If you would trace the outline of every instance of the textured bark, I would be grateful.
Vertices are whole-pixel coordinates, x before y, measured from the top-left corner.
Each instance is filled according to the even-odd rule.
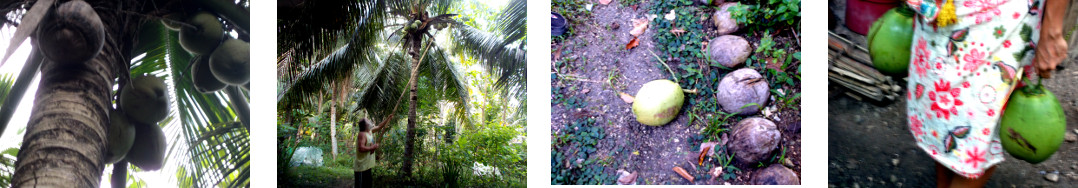
[[[107,45],[101,55],[81,66],[69,66],[61,67],[51,61],[41,65],[42,79],[35,97],[34,105],[16,164],[16,172],[11,183],[15,187],[55,186],[60,187],[97,187],[105,164],[104,159],[107,147],[107,123],[108,113],[111,103],[111,86],[113,85],[114,65],[120,63],[116,55],[103,52],[116,50],[115,45]]]
[[[404,160],[402,166],[402,174],[405,178],[411,176],[414,157],[415,133],[416,124],[417,84],[418,68],[420,63],[422,38],[418,35],[411,35],[411,39],[412,41],[409,54],[412,56],[412,67],[408,85],[409,91],[408,117],[406,135],[406,142],[404,154]]]
[[[81,64],[62,66],[47,60],[41,66],[41,79],[32,110],[15,167],[15,171],[11,183],[12,187],[98,187],[104,167],[107,146],[108,114],[111,105],[112,93],[111,89],[119,70],[125,70],[127,57],[134,40],[120,41],[131,38],[135,30],[140,24],[130,20],[130,16],[121,14],[117,11],[103,11],[97,10],[106,27],[105,46],[94,59]],[[131,9],[132,5],[121,6],[110,1],[90,2],[96,7],[125,7]]]
[[[331,115],[330,119],[331,123],[331,149],[332,155],[331,155],[334,160],[336,160],[337,155],[338,151],[337,145],[336,132],[335,128],[336,124],[335,125],[336,119],[336,106],[334,102],[332,105],[331,103]]]

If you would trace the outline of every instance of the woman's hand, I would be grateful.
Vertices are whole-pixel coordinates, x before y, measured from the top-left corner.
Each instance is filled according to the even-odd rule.
[[[1067,42],[1063,37],[1062,32],[1063,22],[1070,0],[1047,0],[1044,7],[1043,16],[1041,22],[1040,38],[1037,44],[1033,61],[1033,65],[1037,71],[1039,76],[1043,78],[1051,78],[1051,73],[1059,63],[1063,61],[1067,55]]]
[[[1066,58],[1068,45],[1066,40],[1060,35],[1042,35],[1037,45],[1033,61],[1033,65],[1040,77],[1045,78],[1051,78],[1051,71],[1055,70],[1055,67]]]

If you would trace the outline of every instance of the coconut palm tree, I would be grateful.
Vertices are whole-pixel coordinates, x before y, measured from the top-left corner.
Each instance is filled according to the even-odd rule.
[[[0,130],[7,126],[19,101],[37,74],[41,78],[32,109],[10,182],[12,187],[98,187],[107,166],[113,167],[113,186],[126,186],[127,172],[139,169],[122,161],[115,164],[106,164],[105,157],[108,147],[108,113],[115,105],[117,91],[112,88],[122,88],[133,75],[149,74],[162,77],[167,81],[171,109],[168,117],[156,125],[164,128],[168,143],[165,157],[167,165],[161,169],[177,176],[177,186],[211,186],[242,187],[249,184],[249,126],[248,91],[235,86],[214,93],[204,94],[195,89],[187,69],[193,56],[179,46],[177,31],[166,30],[161,21],[165,15],[196,10],[206,10],[215,13],[225,21],[226,29],[242,40],[249,41],[249,4],[245,1],[198,0],[194,1],[168,0],[153,0],[147,1],[125,0],[121,1],[86,1],[103,23],[104,45],[93,58],[80,64],[65,64],[40,52],[46,48],[33,42],[30,57],[16,80],[10,95],[4,96],[4,102],[0,109]],[[43,17],[52,15],[57,5],[69,1],[65,0],[16,0],[0,2],[0,12],[4,13],[3,25],[17,27],[8,54],[28,37],[36,41],[41,38],[29,33],[49,24],[40,22]]]
[[[401,172],[404,177],[411,176],[417,120],[416,113],[420,86],[440,89],[423,97],[445,98],[458,104],[466,104],[468,93],[460,71],[456,69],[453,58],[466,56],[479,59],[483,66],[499,79],[496,84],[505,91],[523,97],[526,74],[525,56],[526,0],[513,0],[499,14],[492,28],[474,28],[469,18],[461,18],[450,10],[460,1],[440,0],[362,0],[355,2],[336,2],[292,0],[278,2],[278,50],[283,53],[278,58],[278,74],[280,85],[278,96],[278,110],[286,110],[315,99],[311,97],[334,83],[358,80],[356,93],[351,95],[360,102],[356,109],[366,109],[375,117],[385,117],[389,114],[396,114],[404,95],[408,94],[406,141]],[[439,38],[441,33],[447,34],[449,38]],[[465,105],[456,105],[463,111]]]

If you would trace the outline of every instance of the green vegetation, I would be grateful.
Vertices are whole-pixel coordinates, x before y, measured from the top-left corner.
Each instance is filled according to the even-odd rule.
[[[594,163],[609,163],[609,161],[602,160],[597,154],[597,145],[599,140],[605,138],[605,131],[601,125],[597,125],[595,119],[589,117],[580,121],[575,121],[561,131],[554,133],[554,137],[551,156],[553,165],[551,169],[552,177],[551,183],[556,185],[563,184],[589,185],[606,184],[613,184],[616,178],[615,175],[603,173],[608,165],[591,165]]]
[[[796,30],[800,30],[800,0],[767,0],[765,1],[759,1],[760,5],[741,4],[737,6],[731,7],[731,16],[739,23],[747,23],[750,32],[768,30],[772,30],[776,28],[792,27]]]
[[[282,20],[279,52],[287,52],[281,56],[277,118],[278,152],[278,182],[284,185],[303,187],[348,187],[354,180],[351,175],[339,175],[344,170],[351,171],[356,153],[357,124],[365,117],[377,124],[385,122],[384,132],[373,133],[380,147],[376,149],[377,165],[371,170],[377,185],[433,187],[526,187],[526,100],[526,35],[525,31],[526,1],[512,0],[504,7],[491,7],[479,1],[401,1],[367,0],[342,3],[351,11],[344,14],[359,16],[342,23],[333,23],[327,27],[339,29],[310,33],[302,28],[325,23],[310,23],[301,17]],[[314,147],[322,150],[324,164],[320,167],[293,166],[289,164],[295,150],[301,147]],[[310,5],[309,10],[320,10],[316,5]],[[309,44],[311,38],[317,38],[317,44]]]

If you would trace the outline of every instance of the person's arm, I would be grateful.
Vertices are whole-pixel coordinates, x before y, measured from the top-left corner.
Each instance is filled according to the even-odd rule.
[[[362,136],[366,133],[360,133],[360,137],[358,138],[357,153],[360,152],[368,152],[376,150],[379,146],[379,144],[375,143],[374,143],[369,146],[365,146],[366,144],[366,140],[368,139],[364,139]]]
[[[388,123],[394,118],[395,114],[391,114],[376,126],[371,129],[371,132],[374,133],[379,133],[383,131],[388,129],[387,125],[392,125]]]
[[[1036,69],[1039,76],[1043,78],[1051,78],[1051,73],[1060,62],[1064,60],[1067,55],[1067,51],[1068,45],[1063,36],[1063,23],[1070,0],[1046,0],[1044,7],[1039,40],[1036,48],[1033,65]]]

